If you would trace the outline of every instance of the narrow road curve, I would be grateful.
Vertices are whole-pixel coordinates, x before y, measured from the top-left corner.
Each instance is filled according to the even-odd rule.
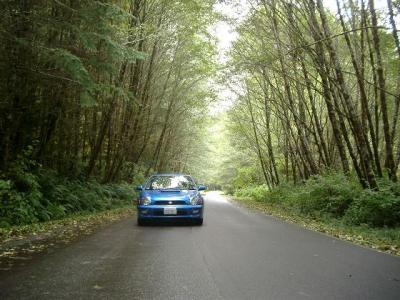
[[[136,220],[130,219],[111,225],[94,234],[66,247],[28,262],[22,267],[0,273],[0,299],[400,299],[400,258],[370,250],[292,225],[280,220],[241,208],[228,201],[226,197],[214,192],[207,193],[205,221],[203,227],[189,226],[161,226],[137,227]]]

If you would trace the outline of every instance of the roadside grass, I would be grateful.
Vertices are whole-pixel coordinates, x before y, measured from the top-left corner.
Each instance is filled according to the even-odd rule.
[[[90,234],[102,226],[136,215],[136,210],[132,204],[121,207],[103,211],[95,212],[82,212],[70,215],[61,219],[44,222],[0,228],[0,269],[9,269],[13,263],[9,259],[14,257],[18,257],[42,251],[58,244],[67,244],[75,240],[81,236]],[[8,260],[2,262],[1,259]]]
[[[387,227],[377,228],[371,227],[365,224],[361,225],[350,225],[341,219],[337,219],[324,215],[318,216],[308,216],[283,207],[277,204],[273,204],[266,201],[259,201],[261,200],[248,197],[241,197],[233,196],[233,199],[238,203],[248,208],[257,210],[269,215],[280,218],[291,223],[300,225],[308,229],[324,233],[334,237],[378,250],[384,252],[400,256],[400,227],[389,228]]]

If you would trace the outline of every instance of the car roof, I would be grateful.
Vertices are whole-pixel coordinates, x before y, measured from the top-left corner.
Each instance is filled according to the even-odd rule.
[[[189,176],[188,174],[180,173],[157,173],[155,174],[151,175],[153,176]]]

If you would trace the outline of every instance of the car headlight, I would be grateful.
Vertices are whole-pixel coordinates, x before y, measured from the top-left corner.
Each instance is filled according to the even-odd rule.
[[[151,198],[149,196],[145,196],[141,198],[140,197],[139,204],[144,205],[149,205],[151,202]]]
[[[192,197],[190,201],[191,205],[197,205],[202,204],[202,200],[200,196],[201,195],[197,195],[193,197]]]

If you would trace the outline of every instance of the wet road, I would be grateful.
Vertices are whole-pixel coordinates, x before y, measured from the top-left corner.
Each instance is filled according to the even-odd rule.
[[[204,225],[200,227],[192,226],[161,226],[137,227],[135,219],[125,220],[107,227],[90,236],[52,253],[44,255],[10,271],[0,271],[0,299],[400,299],[400,258],[381,253],[334,239],[273,218],[238,207],[228,202],[224,196],[211,192],[206,197],[206,209]]]

